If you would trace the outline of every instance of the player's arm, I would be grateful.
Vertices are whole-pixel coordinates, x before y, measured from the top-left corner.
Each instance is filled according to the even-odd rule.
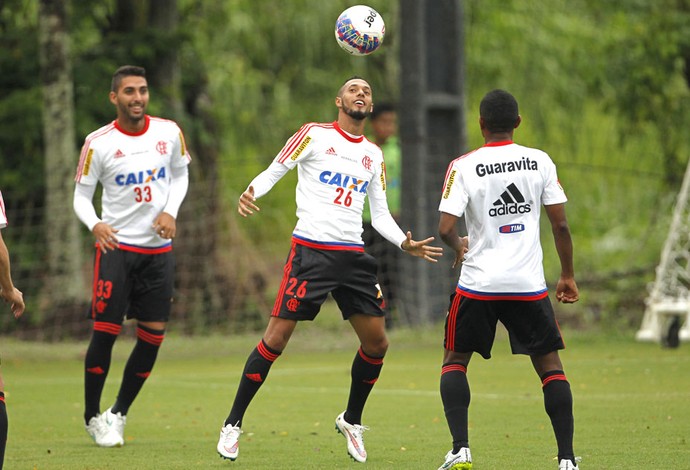
[[[188,167],[185,165],[180,167],[173,167],[171,171],[171,180],[167,203],[161,214],[158,215],[152,226],[155,232],[165,239],[173,239],[176,234],[176,218],[187,193],[189,185],[189,176]]]
[[[261,210],[255,203],[256,199],[268,193],[277,182],[289,171],[288,167],[274,160],[268,168],[254,178],[245,191],[241,195],[238,202],[238,213],[244,217],[251,215]]]
[[[460,264],[464,259],[464,257],[468,250],[468,236],[460,237],[460,236],[457,230],[457,223],[459,218],[456,216],[445,212],[441,212],[438,230],[440,236],[444,243],[455,251],[455,258],[452,266],[453,268]]]
[[[17,289],[12,282],[10,264],[9,252],[0,231],[0,295],[4,301],[10,304],[11,310],[15,317],[21,316],[24,312],[25,306],[22,292]]]
[[[73,207],[75,212],[78,217],[89,229],[93,233],[100,248],[104,253],[108,250],[114,250],[117,246],[118,241],[116,235],[118,230],[101,221],[96,212],[92,202],[96,187],[96,185],[89,185],[81,183],[76,183],[73,201]]]
[[[430,243],[434,241],[434,237],[430,237],[419,241],[413,240],[411,232],[404,233],[390,213],[387,203],[385,192],[382,188],[379,177],[375,176],[368,188],[367,194],[369,198],[372,227],[380,234],[389,241],[394,244],[407,253],[413,256],[420,257],[431,262],[437,262],[437,258],[442,257],[442,247],[431,246]]]
[[[571,235],[566,217],[564,204],[545,205],[544,208],[551,224],[556,250],[560,260],[561,268],[561,274],[556,289],[556,297],[558,301],[565,303],[573,303],[579,300],[579,293],[577,285],[574,278],[573,247]]]

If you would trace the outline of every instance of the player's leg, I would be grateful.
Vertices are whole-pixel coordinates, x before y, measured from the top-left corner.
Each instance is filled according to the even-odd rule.
[[[246,361],[231,410],[221,429],[217,449],[220,456],[226,459],[235,460],[239,453],[239,438],[242,432],[241,428],[244,415],[254,397],[265,381],[273,363],[279,357],[286,346],[296,326],[298,321],[272,316],[262,339],[252,351]]]
[[[3,465],[7,439],[8,435],[8,419],[5,401],[4,387],[4,383],[1,375],[0,376],[0,470],[2,469]]]
[[[379,376],[383,365],[383,360],[388,348],[388,341],[385,330],[385,317],[356,314],[349,317],[350,322],[360,341],[361,345],[354,357],[351,369],[351,386],[348,403],[344,418],[349,424],[361,424],[362,414],[365,403]]]
[[[444,353],[440,383],[440,391],[446,419],[452,438],[452,448],[446,455],[440,469],[470,469],[472,465],[472,458],[469,445],[468,412],[471,399],[471,393],[467,375],[467,369],[474,351],[478,352],[486,359],[490,358],[497,321],[496,311],[492,307],[492,303],[464,297],[458,290],[451,295],[444,328]]]
[[[112,351],[115,342],[121,330],[124,313],[129,295],[130,287],[126,280],[126,273],[124,254],[119,250],[112,251],[104,254],[97,248],[94,264],[94,276],[92,304],[88,317],[93,320],[93,330],[85,358],[85,379],[84,383],[85,399],[84,417],[87,428],[92,424],[91,430],[87,429],[92,437],[101,445],[97,436],[103,436],[103,427],[92,423],[93,419],[100,417],[100,406],[101,396],[111,363]]]
[[[162,343],[163,343],[167,322],[152,322],[138,321],[136,331],[136,342],[125,366],[121,385],[115,402],[110,411],[114,414],[119,414],[124,418],[127,414],[130,407],[150,375],[155,363]]]
[[[276,317],[271,317],[263,337],[250,354],[245,364],[236,395],[230,412],[224,423],[226,425],[230,424],[241,427],[242,421],[247,408],[255,395],[266,379],[270,369],[276,359],[282,354],[296,326],[297,322],[293,320]]]
[[[573,446],[574,425],[573,406],[573,399],[570,385],[566,378],[558,351],[554,351],[543,355],[531,356],[532,363],[541,380],[545,409],[551,421],[557,443],[559,462],[569,459],[572,463],[572,468],[576,468],[576,464]]]
[[[507,313],[501,316],[501,320],[508,330],[513,354],[529,354],[534,368],[541,381],[546,411],[551,421],[557,442],[559,462],[571,470],[577,470],[573,449],[574,420],[573,415],[573,400],[570,385],[566,378],[558,351],[565,347],[555,316],[552,305],[548,297],[539,300],[507,302]]]

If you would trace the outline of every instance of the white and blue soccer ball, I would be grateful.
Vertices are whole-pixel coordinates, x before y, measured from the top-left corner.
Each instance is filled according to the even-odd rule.
[[[335,36],[338,43],[342,49],[351,54],[361,56],[371,54],[379,48],[383,41],[385,34],[385,24],[383,18],[377,11],[370,7],[365,5],[355,5],[343,11],[336,21],[335,30]]]

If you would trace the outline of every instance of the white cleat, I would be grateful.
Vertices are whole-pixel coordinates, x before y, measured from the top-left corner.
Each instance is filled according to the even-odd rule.
[[[101,447],[118,447],[122,445],[122,442],[119,437],[106,423],[103,414],[100,414],[91,418],[85,427],[86,431],[92,438],[97,445]]]
[[[238,457],[239,451],[239,438],[242,431],[239,426],[228,424],[221,428],[219,440],[217,446],[217,451],[222,458],[234,461]]]
[[[457,453],[453,453],[452,448],[446,455],[444,464],[437,470],[470,470],[472,467],[472,461],[470,449],[466,447],[461,447]]]
[[[367,456],[362,436],[363,432],[369,429],[368,427],[361,425],[355,425],[348,423],[344,420],[345,411],[335,419],[335,427],[338,432],[344,435],[347,441],[347,449],[349,454],[355,461],[363,463],[366,462]]]
[[[579,466],[568,459],[562,459],[561,461],[560,459],[558,470],[579,470]],[[578,463],[580,459],[581,458],[577,457],[575,459]]]
[[[108,408],[103,414],[104,419],[106,424],[114,434],[118,437],[120,446],[124,445],[124,430],[126,423],[126,416],[123,416],[120,412],[116,413],[112,413],[111,408]]]

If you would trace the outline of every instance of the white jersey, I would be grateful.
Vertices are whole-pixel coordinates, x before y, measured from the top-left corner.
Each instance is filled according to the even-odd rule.
[[[0,194],[0,229],[4,228],[6,227],[8,223],[6,215],[4,200],[3,199],[1,191]]]
[[[488,144],[451,162],[446,175],[439,211],[459,217],[464,214],[469,236],[469,249],[462,266],[458,287],[465,296],[487,300],[512,299],[528,300],[546,297],[547,291],[542,262],[543,256],[540,241],[540,206],[565,203],[567,199],[558,179],[555,165],[549,156],[543,151],[518,145],[509,141]]]
[[[376,200],[377,206],[389,215],[385,191],[385,168],[381,149],[363,136],[353,136],[343,131],[337,122],[329,123],[307,123],[289,139],[274,161],[290,169],[298,166],[298,182],[296,187],[297,223],[292,236],[303,243],[333,249],[363,249],[362,232],[362,213],[366,196]],[[405,238],[404,234],[397,227],[398,232],[391,236],[397,244]]]
[[[191,160],[181,131],[175,122],[146,115],[145,126],[141,132],[133,134],[124,130],[114,121],[88,135],[82,148],[75,181],[79,184],[93,186],[100,182],[103,188],[101,220],[119,231],[116,236],[121,244],[145,247],[157,247],[169,245],[170,241],[162,238],[153,230],[152,225],[165,207],[169,197],[171,176],[175,170],[187,166]]]

